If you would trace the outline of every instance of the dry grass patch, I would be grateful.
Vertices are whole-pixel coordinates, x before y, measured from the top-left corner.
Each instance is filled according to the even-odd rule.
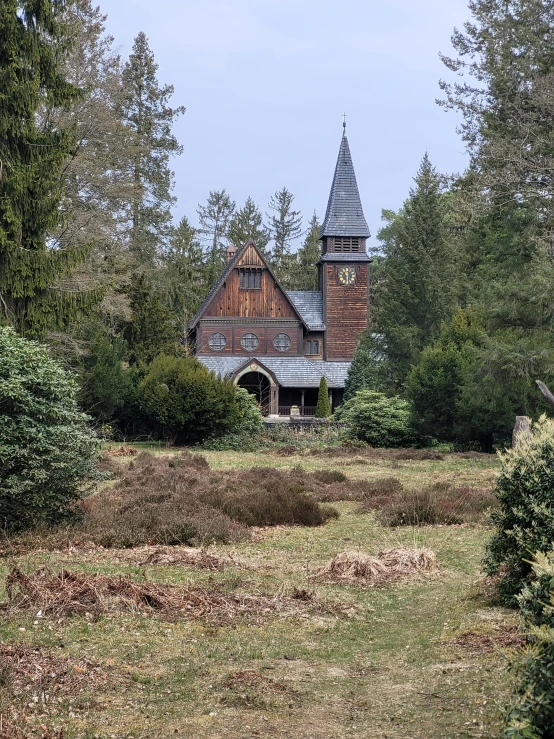
[[[518,626],[513,626],[502,629],[498,629],[490,633],[481,633],[473,631],[468,631],[460,634],[447,642],[450,646],[460,648],[464,653],[471,654],[493,653],[501,649],[520,649],[525,643],[524,637]]]
[[[349,551],[337,554],[328,565],[322,568],[313,576],[315,580],[332,583],[360,584],[366,586],[382,586],[408,579],[422,573],[433,573],[437,571],[437,562],[435,553],[428,549],[395,548],[382,551],[373,556],[359,552]]]
[[[139,582],[128,576],[113,576],[75,572],[63,570],[55,574],[44,568],[27,575],[17,568],[13,568],[6,579],[5,587],[8,601],[0,606],[9,616],[19,612],[32,611],[58,618],[80,614],[93,619],[106,613],[127,611],[158,614],[166,618],[176,618],[188,620],[202,620],[213,625],[227,625],[239,620],[252,624],[262,623],[273,616],[285,617],[322,613],[337,616],[346,614],[349,608],[340,605],[310,602],[309,611],[297,595],[275,595],[229,592],[224,589],[230,585],[237,587],[238,581],[214,583],[208,587],[196,586],[182,587],[145,581]]]
[[[27,724],[27,717],[22,714],[21,716],[5,716],[0,711],[0,739],[64,739],[65,735],[63,730],[56,731],[43,724],[37,728],[33,728]]]
[[[284,703],[290,707],[299,702],[300,694],[294,689],[279,681],[266,677],[254,669],[236,671],[230,674],[222,681],[221,685],[225,692],[220,698],[220,702],[224,705],[245,708],[256,709],[275,708]]]
[[[133,557],[140,566],[149,565],[182,565],[199,570],[222,571],[229,565],[245,568],[239,563],[230,555],[223,557],[210,553],[204,548],[198,549],[192,548],[166,547],[156,548],[146,547],[133,550]]]

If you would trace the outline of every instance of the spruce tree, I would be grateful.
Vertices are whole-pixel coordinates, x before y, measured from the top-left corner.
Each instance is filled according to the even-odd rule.
[[[100,297],[99,291],[84,292],[76,288],[65,289],[58,283],[86,258],[90,245],[81,244],[59,248],[50,238],[64,219],[62,204],[64,193],[63,171],[76,145],[74,124],[59,126],[53,118],[41,121],[39,114],[45,105],[52,111],[67,109],[82,96],[82,91],[67,80],[61,68],[68,51],[68,43],[61,17],[62,4],[44,0],[5,0],[0,7],[0,88],[2,92],[0,115],[0,319],[25,335],[42,337],[49,328],[63,328],[80,313],[89,310]]]
[[[320,224],[316,213],[314,212],[310,221],[303,244],[299,249],[295,256],[288,274],[285,281],[285,287],[290,290],[295,290],[316,291],[318,288],[318,272],[317,263],[321,255]]]
[[[167,304],[179,324],[185,332],[188,324],[195,314],[210,287],[206,279],[206,272],[203,252],[196,231],[190,224],[187,218],[183,217],[179,225],[172,230],[168,249],[164,257],[164,268],[161,279],[162,283],[162,290]]]
[[[158,354],[174,355],[179,352],[179,341],[183,334],[176,329],[171,312],[165,307],[144,274],[138,273],[133,276],[130,292],[130,305],[132,312],[132,318],[124,328],[124,336],[129,346],[129,362],[133,365],[150,363]]]
[[[456,308],[457,288],[454,253],[447,235],[444,202],[441,197],[441,179],[426,154],[415,179],[415,185],[401,212],[390,216],[389,225],[380,231],[379,237],[384,243],[385,261],[382,267],[383,274],[376,332],[384,334],[389,369],[395,386],[401,388],[412,364],[417,363],[422,350],[439,337],[442,320],[448,320]]]
[[[226,262],[226,250],[228,242],[229,225],[234,214],[236,205],[224,189],[210,192],[206,205],[199,205],[197,209],[200,225],[199,233],[202,234],[205,246],[206,274],[206,279],[210,287],[214,284]]]
[[[315,414],[316,418],[328,418],[331,414],[331,408],[329,398],[329,392],[327,382],[325,377],[322,377],[319,386],[317,404]]]
[[[153,266],[159,249],[168,237],[171,218],[171,207],[175,200],[171,193],[173,185],[173,174],[169,165],[170,157],[180,154],[182,149],[172,132],[174,120],[185,111],[184,107],[171,108],[169,103],[174,91],[173,85],[160,86],[157,77],[157,65],[144,33],[140,32],[134,42],[132,53],[123,70],[123,81],[125,96],[122,113],[123,119],[130,132],[133,149],[131,165],[133,181],[133,191],[131,201],[131,223],[130,246],[139,264],[146,267]]]
[[[265,253],[270,237],[268,231],[263,225],[263,216],[251,197],[248,197],[243,207],[234,214],[230,222],[228,232],[228,238],[229,242],[239,248],[244,245],[247,241],[252,240],[261,251]]]
[[[278,277],[286,282],[289,275],[292,270],[291,249],[292,242],[302,235],[302,221],[301,212],[293,210],[294,195],[284,187],[271,197],[268,207],[270,212],[266,214],[267,220],[267,229],[273,241],[272,258],[272,265]]]
[[[380,336],[366,332],[361,338],[349,369],[345,385],[344,401],[346,401],[353,397],[359,390],[366,389],[376,390],[383,386],[380,370],[384,358],[384,354]]]

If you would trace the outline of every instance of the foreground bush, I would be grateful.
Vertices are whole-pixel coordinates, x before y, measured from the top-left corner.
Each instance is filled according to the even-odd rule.
[[[98,442],[87,422],[87,417],[78,410],[75,399],[77,387],[70,375],[58,364],[50,358],[45,347],[17,336],[12,329],[0,329],[0,527],[8,531],[16,531],[42,524],[55,524],[73,515],[75,502],[86,493],[99,477],[95,464],[98,454]]]
[[[525,586],[518,600],[526,626],[529,631],[528,644],[522,653],[511,663],[510,668],[518,681],[511,705],[505,716],[505,728],[503,736],[507,739],[554,739],[554,551],[547,554],[538,554],[531,566],[534,580]]]
[[[334,420],[348,423],[350,436],[376,447],[399,447],[414,445],[415,435],[411,425],[411,408],[408,402],[398,397],[389,398],[385,394],[365,389],[358,392],[334,413]]]
[[[211,437],[222,436],[237,422],[237,409],[234,384],[229,380],[222,380],[208,370],[194,357],[178,357],[158,355],[148,367],[146,375],[140,382],[138,388],[138,403],[144,416],[153,431],[165,438],[169,438],[180,443],[200,441]]]
[[[307,474],[293,471],[288,473],[273,469],[256,468],[248,470],[211,471],[204,456],[184,452],[178,457],[159,457],[143,452],[132,462],[120,481],[85,501],[86,514],[77,534],[101,545],[111,547],[128,547],[146,544],[200,544],[215,541],[224,543],[249,538],[251,526],[293,525],[320,526],[337,513],[333,510],[320,505],[309,493],[312,488],[323,484]]]
[[[236,408],[233,422],[229,431],[222,437],[205,442],[203,446],[207,449],[216,450],[256,451],[259,446],[259,436],[263,428],[263,419],[261,411],[255,397],[244,388],[235,387],[235,396]]]
[[[543,416],[532,428],[532,435],[527,439],[523,439],[516,448],[509,450],[501,456],[501,471],[497,479],[496,490],[500,508],[493,516],[496,531],[487,548],[485,563],[486,573],[498,576],[498,591],[506,602],[515,606],[517,596],[528,581],[532,571],[531,564],[527,561],[533,552],[544,553],[551,550],[554,540],[554,422]]]

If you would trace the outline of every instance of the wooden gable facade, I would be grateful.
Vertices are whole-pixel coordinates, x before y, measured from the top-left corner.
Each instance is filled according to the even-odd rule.
[[[196,339],[197,354],[218,355],[250,356],[258,354],[272,356],[302,356],[304,351],[304,330],[302,318],[253,242],[249,242],[230,262],[220,278],[213,293],[207,300],[199,318]]]

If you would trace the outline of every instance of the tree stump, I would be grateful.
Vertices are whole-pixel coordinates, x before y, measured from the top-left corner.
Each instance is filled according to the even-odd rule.
[[[516,420],[512,436],[512,447],[515,448],[523,441],[531,437],[531,426],[530,419],[525,416],[516,416]]]

